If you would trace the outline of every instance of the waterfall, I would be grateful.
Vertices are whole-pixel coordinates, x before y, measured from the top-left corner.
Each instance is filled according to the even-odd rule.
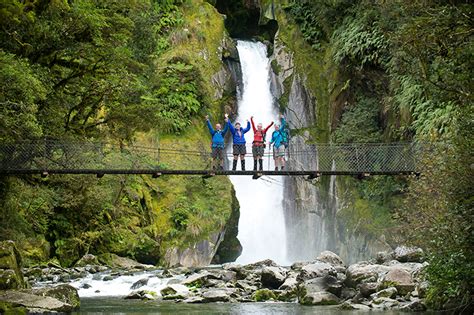
[[[255,180],[247,176],[230,176],[236,192],[236,196],[240,205],[240,214],[238,238],[242,244],[243,250],[241,255],[236,261],[240,263],[248,263],[269,258],[280,264],[287,264],[286,253],[286,235],[283,208],[283,180],[278,177],[265,177]],[[278,113],[274,103],[274,99],[270,91],[270,65],[265,44],[258,42],[238,41],[237,47],[240,59],[242,71],[243,90],[239,92],[238,117],[233,123],[237,121],[246,127],[246,122],[253,114],[255,124],[262,123],[264,128],[273,121],[278,122]],[[247,145],[246,169],[253,169],[253,160],[251,152],[251,143],[253,139],[253,133],[251,129],[246,135]],[[274,163],[267,145],[264,160],[264,169],[274,169]],[[269,141],[273,131],[273,127],[267,131],[267,141]],[[227,150],[232,151],[232,146]]]

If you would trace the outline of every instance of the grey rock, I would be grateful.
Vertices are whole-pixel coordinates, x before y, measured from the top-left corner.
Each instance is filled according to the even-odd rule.
[[[426,310],[427,308],[425,304],[419,299],[412,301],[407,304],[400,307],[400,310],[404,311],[417,312],[421,312]]]
[[[80,300],[77,289],[67,284],[62,284],[57,286],[48,288],[42,288],[29,290],[32,294],[45,297],[51,297],[69,305],[74,309],[79,308],[80,306]]]
[[[207,303],[212,302],[227,302],[231,299],[230,298],[228,291],[219,289],[215,290],[210,290],[202,293],[203,302]]]
[[[343,310],[349,310],[366,311],[370,311],[371,309],[369,306],[361,304],[357,304],[349,302],[350,301],[346,301],[340,305],[339,308]]]
[[[311,279],[328,275],[335,276],[337,275],[336,269],[334,267],[327,263],[323,262],[315,262],[310,264],[309,264],[302,267],[300,272],[297,278],[298,281],[302,281]]]
[[[47,311],[62,312],[69,312],[73,311],[74,307],[55,298],[47,296],[40,296],[28,293],[9,290],[11,291],[4,291],[0,293],[0,301],[7,302],[16,305],[23,306],[30,310],[35,310],[42,313]]]
[[[398,246],[394,251],[394,257],[397,261],[404,262],[423,262],[424,257],[424,253],[422,249],[420,248],[414,247]]]
[[[343,287],[341,291],[341,296],[340,294],[341,299],[345,300],[350,299],[352,299],[357,293],[357,291],[353,288],[349,288]]]
[[[307,294],[303,297],[304,298],[299,299],[299,303],[305,305],[334,305],[339,303],[339,301],[338,297],[333,294],[329,292],[323,292],[325,291],[321,292],[315,292]]]
[[[167,286],[161,290],[160,289],[160,293],[163,297],[173,295],[171,296],[179,295],[184,297],[189,295],[189,288],[186,286],[179,284],[173,284]]]
[[[268,288],[276,289],[281,286],[284,282],[286,277],[286,270],[280,267],[264,267],[261,272],[261,281],[262,285]]]
[[[123,299],[131,299],[150,300],[155,300],[156,298],[156,293],[154,292],[144,290],[141,290],[137,291],[133,291]]]
[[[291,265],[290,269],[295,271],[299,271],[305,266],[311,263],[312,262],[295,262]]]
[[[391,287],[387,288],[372,294],[370,296],[371,299],[375,300],[381,297],[391,298],[395,298],[398,292],[396,288],[394,287]]]
[[[204,303],[205,301],[206,300],[202,297],[197,296],[193,296],[183,300],[182,302],[184,303],[195,304],[200,303]]]
[[[324,251],[320,253],[320,254],[317,258],[318,261],[324,262],[329,264],[333,266],[344,266],[344,263],[342,259],[336,254],[330,251]]]
[[[278,263],[277,265],[273,260],[269,259],[267,259],[254,263],[245,265],[244,268],[248,270],[261,269],[264,267],[278,267]]]
[[[358,289],[362,296],[366,298],[367,298],[372,294],[376,292],[378,287],[378,283],[374,282],[370,282],[368,283],[360,283],[362,284],[358,285]]]
[[[288,277],[284,282],[278,289],[283,290],[293,290],[297,287],[298,283],[296,277]]]
[[[317,278],[305,281],[301,286],[301,287],[306,294],[324,291],[329,292],[337,296],[340,296],[342,289],[342,284],[333,276],[328,275],[326,276]]]
[[[118,276],[107,275],[103,277],[102,280],[103,281],[110,281],[116,279]]]
[[[395,286],[398,291],[400,295],[405,295],[409,293],[414,290],[415,286],[412,276],[409,272],[404,269],[397,267],[392,267],[384,277],[381,283],[381,288],[386,288],[391,286]]]
[[[375,308],[381,309],[385,309],[384,310],[393,308],[399,305],[399,302],[396,300],[390,298],[384,297],[380,297],[374,300],[373,300],[371,305]]]
[[[250,294],[259,289],[258,288],[258,287],[254,285],[250,282],[246,280],[238,280],[235,285],[236,287],[241,289],[245,291],[246,293]]]
[[[390,270],[390,267],[382,265],[371,264],[367,262],[361,262],[349,266],[346,272],[346,277],[347,277],[345,282],[347,286],[355,288],[358,284],[368,282],[377,282],[380,276],[386,273]]]
[[[204,271],[204,272],[191,275],[182,282],[182,284],[187,286],[190,287],[202,287],[206,286],[210,284],[209,280],[212,279],[217,279],[219,278],[215,275],[206,271]]]
[[[378,252],[376,255],[376,261],[378,264],[382,264],[391,260],[394,259],[394,254],[393,252],[383,251],[382,252]]]
[[[131,290],[135,290],[139,288],[148,284],[149,278],[144,278],[140,279],[134,283],[132,285],[130,288]]]

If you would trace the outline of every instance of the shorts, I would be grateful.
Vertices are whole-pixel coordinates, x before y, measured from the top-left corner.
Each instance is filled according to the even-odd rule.
[[[212,147],[212,153],[211,155],[213,159],[223,159],[224,157],[224,148],[220,147]]]
[[[246,150],[246,145],[244,144],[234,144],[233,147],[233,155],[245,155],[247,153]]]
[[[258,156],[263,157],[265,148],[263,145],[256,146],[258,145],[253,145],[252,148],[252,153],[254,157]]]
[[[284,145],[280,145],[278,148],[274,146],[273,149],[273,157],[275,158],[280,157],[284,157],[285,155],[285,147]]]

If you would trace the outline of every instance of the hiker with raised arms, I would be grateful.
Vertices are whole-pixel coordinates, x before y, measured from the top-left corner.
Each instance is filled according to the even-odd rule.
[[[239,122],[235,122],[235,128],[229,118],[227,122],[229,128],[232,134],[233,138],[233,158],[234,156],[232,170],[236,171],[239,156],[240,156],[241,166],[241,170],[245,172],[245,165],[246,145],[246,141],[244,136],[250,129],[250,123],[247,119],[247,124],[246,128],[242,128]],[[226,118],[228,117],[226,113]]]
[[[228,123],[227,125],[228,118],[226,113],[225,118],[226,123],[223,131],[221,124],[217,123],[215,126],[215,131],[213,128],[208,115],[205,116],[206,120],[207,126],[212,137],[212,151],[211,155],[213,160],[212,161],[211,166],[213,170],[216,170],[219,166],[221,170],[223,170],[224,156],[224,137],[228,129]]]
[[[266,133],[271,126],[272,126],[274,122],[271,122],[264,130],[262,124],[263,123],[258,123],[256,128],[252,115],[251,120],[252,127],[254,134],[254,138],[252,147],[252,151],[254,160],[254,171],[257,171],[257,160],[259,164],[259,170],[262,171],[263,169],[263,157],[266,144],[265,143],[265,139]]]
[[[283,115],[280,114],[281,126],[275,123],[275,129],[272,134],[272,138],[270,142],[270,147],[273,143],[273,156],[275,163],[275,171],[278,171],[278,166],[282,170],[284,170],[285,164],[285,142],[288,141],[285,135],[286,131],[286,122]]]

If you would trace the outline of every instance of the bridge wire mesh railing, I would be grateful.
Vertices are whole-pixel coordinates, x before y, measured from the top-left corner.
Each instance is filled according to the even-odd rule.
[[[29,141],[0,144],[0,171],[35,171],[48,170],[52,171],[83,170],[96,170],[97,172],[111,170],[159,170],[163,169],[184,170],[205,170],[210,168],[211,162],[211,148],[202,146],[198,149],[186,149],[159,147],[149,147],[137,145],[120,145],[108,143],[47,140],[45,141]],[[291,150],[291,155],[287,162],[287,170],[326,172],[333,171],[359,173],[386,172],[413,172],[417,170],[417,157],[421,146],[407,143],[397,143],[395,144],[308,144]],[[264,159],[274,158],[268,146],[265,151]],[[228,160],[232,159],[232,149],[226,151],[225,155]],[[252,153],[251,143],[247,147],[247,157],[251,157]]]

